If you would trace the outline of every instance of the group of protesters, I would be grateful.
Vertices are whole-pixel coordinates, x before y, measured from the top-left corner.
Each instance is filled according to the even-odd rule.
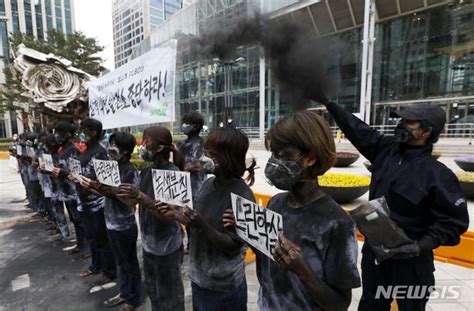
[[[247,284],[245,274],[245,256],[248,246],[236,233],[236,221],[232,211],[231,192],[255,203],[255,197],[250,187],[254,182],[256,161],[246,161],[249,144],[248,136],[231,125],[212,130],[204,140],[200,135],[205,119],[197,112],[190,112],[182,117],[182,132],[188,137],[174,146],[172,133],[166,127],[152,126],[145,129],[138,156],[150,164],[139,171],[130,161],[137,142],[131,133],[120,131],[112,133],[104,144],[102,122],[91,118],[84,119],[78,128],[70,122],[61,121],[56,124],[54,133],[22,134],[10,152],[19,159],[19,169],[31,208],[49,221],[53,230],[57,230],[64,241],[72,240],[65,213],[64,206],[75,229],[77,246],[69,251],[92,255],[90,266],[79,274],[82,278],[102,273],[102,277],[93,285],[99,286],[109,283],[119,276],[119,293],[104,302],[108,307],[122,304],[122,310],[134,310],[143,303],[143,284],[154,310],[184,310],[184,289],[181,269],[185,247],[188,251],[193,310],[247,310]],[[266,147],[273,153],[265,167],[265,176],[271,184],[284,191],[274,196],[269,202],[267,208],[282,215],[283,230],[279,235],[271,258],[253,248],[257,263],[257,276],[260,286],[258,303],[260,310],[346,310],[351,302],[351,290],[361,285],[357,264],[358,247],[355,235],[355,224],[348,214],[329,196],[319,189],[317,178],[331,168],[335,161],[335,144],[328,123],[314,111],[299,111],[284,117],[271,127],[266,137]],[[155,199],[152,178],[152,169],[190,172],[193,197],[193,209],[174,206]],[[118,161],[121,186],[113,187],[98,182],[93,163],[93,159]],[[362,310],[387,310],[374,303],[374,292],[364,290]],[[81,169],[80,179],[71,174],[69,158],[80,160]],[[137,233],[140,232],[143,255],[143,283],[137,252]],[[54,163],[53,170],[46,170],[42,156],[50,153]],[[352,115],[337,111],[343,123],[357,122]],[[422,310],[428,300],[427,296],[415,301],[417,308],[405,310]],[[445,226],[451,226],[458,238],[464,227],[450,224],[445,219]],[[82,151],[73,143],[77,134],[86,147]],[[395,251],[392,260],[402,261],[409,257],[418,257],[420,253],[397,258]],[[444,243],[455,243],[454,233],[451,241],[439,241],[438,245]],[[35,154],[27,153],[27,147],[33,148]],[[185,232],[190,242],[183,243]]]

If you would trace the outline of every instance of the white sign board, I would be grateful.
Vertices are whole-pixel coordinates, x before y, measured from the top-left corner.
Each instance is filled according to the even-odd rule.
[[[100,120],[104,129],[164,122],[170,122],[175,120],[174,106],[175,102],[175,80],[177,40],[170,40],[147,53],[129,62],[99,79],[93,81],[88,84],[89,92],[89,113],[90,117]]]
[[[47,171],[52,171],[54,168],[53,158],[52,158],[51,154],[48,154],[44,153],[43,155],[44,169]]]
[[[152,176],[155,199],[165,203],[171,204],[183,207],[187,206],[192,209],[193,207],[192,193],[190,173],[178,171],[160,170],[152,169]]]
[[[283,230],[283,226],[282,215],[262,207],[251,201],[232,193],[231,194],[232,206],[235,218],[237,235],[249,244],[273,260],[272,252],[278,239],[278,233]]]
[[[17,151],[17,155],[20,156],[22,156],[22,146],[18,145],[16,151]]]
[[[116,187],[120,186],[120,174],[118,165],[118,161],[103,160],[93,159],[94,168],[97,179],[100,183],[111,186]]]
[[[80,180],[82,173],[81,164],[79,160],[71,158],[68,159],[69,166],[69,170],[72,176],[77,179]]]
[[[33,158],[35,154],[34,149],[33,147],[26,147],[27,155],[28,157]]]

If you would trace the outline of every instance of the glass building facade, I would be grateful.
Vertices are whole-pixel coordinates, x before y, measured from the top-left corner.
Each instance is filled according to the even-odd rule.
[[[113,5],[113,25],[114,47],[114,53],[115,67],[117,68],[128,62],[133,50],[144,43],[144,40],[150,36],[151,32],[185,5],[185,0],[114,0]]]
[[[460,8],[453,8],[449,6],[443,6],[395,19],[379,24],[376,30],[377,39],[374,66],[374,88],[373,99],[377,104],[376,123],[384,123],[391,109],[397,109],[390,102],[403,101],[414,101],[426,99],[436,99],[448,112],[448,123],[458,122],[469,123],[474,121],[474,64],[474,5],[467,5]],[[444,98],[451,100],[439,101]]]
[[[386,6],[377,12],[384,17],[377,21],[375,28],[375,40],[372,88],[372,124],[390,124],[396,121],[389,118],[390,111],[423,101],[441,105],[447,111],[449,123],[474,123],[474,4],[456,6],[440,3],[426,8],[410,6],[409,2],[400,1],[405,14],[400,14]],[[231,115],[237,126],[257,130],[259,126],[259,103],[261,95],[259,61],[261,53],[258,47],[242,47],[237,54],[245,59],[231,66],[199,59],[186,49],[186,44],[181,44],[178,53],[176,97],[177,120],[186,112],[198,109],[205,117],[208,125],[211,129]],[[357,1],[352,1],[353,17],[342,13],[342,1],[333,1],[330,14],[318,7],[303,8],[313,13],[307,24],[313,24],[318,35],[324,39],[330,47],[331,57],[327,60],[329,77],[333,80],[336,87],[332,98],[346,109],[355,113],[360,111],[363,7],[356,7]],[[226,1],[227,7],[222,6],[222,2],[209,0],[196,2],[195,19],[198,26],[194,36],[220,16],[231,26],[235,17],[245,14],[251,10],[247,1],[240,0]],[[290,111],[290,107],[281,98],[277,86],[273,82],[268,63],[265,67],[265,128],[267,129],[281,117]],[[271,2],[271,7],[263,7],[264,11],[277,11],[299,1],[282,1]],[[279,15],[275,19],[291,18],[305,23],[304,18],[298,10]],[[226,73],[230,77],[231,85],[225,89]],[[160,35],[161,41],[171,38],[174,34]],[[321,113],[332,122],[331,118],[321,108]],[[377,1],[380,6],[390,1]],[[324,24],[329,15],[333,19]],[[312,108],[319,109],[315,102]],[[347,19],[354,21],[351,26]]]

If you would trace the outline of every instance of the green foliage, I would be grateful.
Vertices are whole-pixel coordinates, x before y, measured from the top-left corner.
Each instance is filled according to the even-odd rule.
[[[173,135],[173,143],[176,144],[182,140],[186,139],[186,136],[184,135]]]
[[[0,143],[11,143],[13,140],[13,138],[9,137],[5,138],[0,138]]]
[[[48,32],[47,40],[41,40],[29,35],[22,33],[11,33],[9,40],[10,46],[10,51],[16,51],[17,47],[22,43],[27,47],[41,52],[47,54],[51,53],[64,58],[72,62],[72,66],[82,70],[93,76],[98,76],[105,68],[100,65],[104,62],[97,54],[103,51],[104,47],[99,45],[95,38],[88,38],[81,32],[76,32],[65,35],[64,33],[52,30]],[[10,56],[7,61],[11,65],[4,68],[5,83],[0,86],[0,113],[13,110],[21,110],[16,103],[28,103],[29,99],[21,95],[22,89],[20,77],[16,77],[11,69],[13,63],[14,57]]]
[[[98,76],[104,69],[101,65],[103,61],[97,54],[103,51],[104,47],[99,45],[95,38],[88,38],[81,32],[76,32],[68,34],[67,37],[64,33],[53,30],[48,32],[47,41],[37,39],[31,36],[21,33],[13,33],[10,38],[10,48],[15,49],[22,43],[27,47],[41,52],[46,54],[51,53],[71,61],[73,66],[86,72],[94,76]]]
[[[2,142],[1,144],[0,142],[0,151],[8,151],[9,149],[9,147],[10,143],[6,143]]]
[[[129,161],[140,171],[147,166],[151,164],[143,160],[138,158],[133,158]]]

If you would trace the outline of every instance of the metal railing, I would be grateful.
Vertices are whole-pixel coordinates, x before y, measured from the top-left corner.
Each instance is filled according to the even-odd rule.
[[[439,138],[450,138],[467,139],[471,142],[473,137],[474,131],[474,123],[447,123],[444,130],[441,134]],[[237,127],[241,130],[248,136],[250,140],[260,140],[260,131],[258,127]],[[371,127],[375,129],[382,134],[389,136],[393,135],[394,130],[397,125],[372,125]],[[336,126],[332,126],[331,130],[335,138],[340,127]],[[267,128],[264,133],[267,134]]]
[[[468,139],[470,145],[473,139],[474,127],[474,123],[449,123],[445,125],[444,131],[440,134],[440,138]],[[375,129],[382,134],[389,136],[393,135],[396,125],[372,125],[371,127]],[[340,127],[334,126],[333,125],[331,129],[335,138]]]

